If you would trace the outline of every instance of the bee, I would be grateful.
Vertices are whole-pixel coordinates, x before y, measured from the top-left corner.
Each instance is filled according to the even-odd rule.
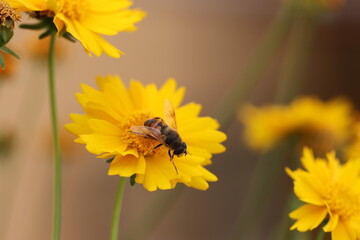
[[[174,156],[180,157],[187,154],[187,146],[185,142],[183,142],[177,130],[176,118],[174,108],[170,100],[166,98],[164,105],[164,120],[159,117],[150,118],[145,121],[143,126],[132,126],[129,130],[133,133],[146,138],[158,141],[160,143],[154,147],[151,151],[163,145],[168,148],[168,154],[174,166],[177,173],[178,173],[177,169],[173,161]]]

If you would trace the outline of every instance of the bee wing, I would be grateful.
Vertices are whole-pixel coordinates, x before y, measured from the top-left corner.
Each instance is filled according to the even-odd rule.
[[[161,133],[158,129],[146,126],[132,126],[130,129],[131,132],[136,134],[145,138],[151,139],[164,143],[164,139],[162,137]]]
[[[175,112],[174,108],[170,100],[169,99],[165,99],[164,108],[164,120],[166,124],[175,130],[177,129],[176,119]]]

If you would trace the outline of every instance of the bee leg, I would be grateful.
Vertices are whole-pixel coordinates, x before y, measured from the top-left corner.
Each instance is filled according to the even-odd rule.
[[[168,154],[170,158],[170,161],[174,158],[174,154],[171,154],[171,151],[169,149]]]
[[[173,160],[172,163],[176,171],[176,172],[178,176],[178,170]]]
[[[176,172],[178,176],[178,170],[173,160],[174,156],[174,154],[171,154],[171,151],[169,149],[168,154],[170,156],[170,160],[172,163],[176,171]]]
[[[154,150],[163,145],[161,142],[160,144],[159,144],[152,149],[153,150]]]
[[[161,142],[160,144],[159,144],[150,150],[146,152],[145,156],[149,154],[150,152],[163,145]]]

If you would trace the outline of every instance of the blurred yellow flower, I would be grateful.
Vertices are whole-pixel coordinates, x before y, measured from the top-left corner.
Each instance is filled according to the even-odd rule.
[[[72,123],[65,125],[68,130],[79,137],[76,142],[86,144],[86,148],[89,152],[97,154],[99,158],[114,158],[110,166],[108,175],[118,175],[124,177],[136,176],[136,182],[142,184],[147,190],[152,191],[158,189],[172,189],[179,182],[196,189],[205,190],[209,187],[207,181],[217,181],[217,177],[203,167],[211,163],[212,154],[224,152],[225,148],[221,143],[226,139],[226,135],[218,130],[219,126],[216,120],[210,117],[198,117],[202,106],[193,102],[180,107],[185,91],[183,87],[177,89],[175,80],[170,79],[159,89],[153,84],[144,86],[138,81],[131,81],[128,90],[118,76],[110,76],[104,77],[97,77],[97,83],[100,90],[96,90],[83,83],[82,88],[83,92],[76,95],[86,114],[71,114]],[[168,148],[164,146],[154,149],[160,142],[140,136],[131,131],[132,126],[144,126],[144,121],[156,117],[164,118],[164,103],[166,99],[170,100],[175,109],[178,132],[182,139],[187,145],[188,155],[179,157],[175,156],[171,162],[168,153]]]
[[[344,148],[344,154],[347,159],[360,158],[360,121],[356,120],[352,126],[351,131],[352,136],[348,143]]]
[[[259,108],[249,105],[242,110],[239,115],[239,119],[245,126],[244,133],[246,142],[251,148],[259,150],[266,150],[272,148],[276,143],[292,134],[299,134],[306,145],[310,145],[319,149],[325,150],[332,149],[341,144],[348,138],[350,126],[352,122],[352,107],[348,102],[342,99],[336,99],[325,102],[313,97],[303,97],[293,101],[290,105],[272,105]]]
[[[326,232],[331,232],[332,240],[355,240],[360,239],[360,159],[352,160],[343,165],[341,165],[334,152],[327,154],[327,159],[315,158],[311,150],[305,147],[301,160],[302,164],[306,170],[298,169],[294,171],[287,168],[286,171],[294,181],[294,190],[297,197],[306,204],[289,214],[290,218],[295,219],[295,224],[289,229],[293,230],[296,229],[302,232],[312,230],[320,225],[326,219],[328,219],[327,224],[322,228]]]
[[[71,35],[81,42],[86,52],[90,55],[93,53],[99,57],[103,52],[112,57],[118,58],[122,52],[106,41],[100,34],[109,35],[115,35],[120,32],[125,31],[133,31],[136,29],[134,24],[140,21],[146,14],[140,10],[132,10],[128,9],[133,3],[129,0],[42,0],[11,0],[12,5],[21,11],[40,12],[40,16],[47,16],[52,18],[59,34],[65,31],[69,32]]]

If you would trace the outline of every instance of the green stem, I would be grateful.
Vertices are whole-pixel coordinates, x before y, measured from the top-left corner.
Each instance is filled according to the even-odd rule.
[[[287,103],[298,94],[301,89],[301,84],[304,79],[305,74],[309,56],[311,52],[311,48],[314,37],[315,30],[317,25],[317,21],[316,15],[307,12],[303,12],[297,19],[297,21],[295,22],[290,35],[289,44],[285,58],[285,61],[283,61],[283,69],[279,78],[278,88],[276,94],[275,100],[279,103]]]
[[[157,197],[146,207],[144,211],[142,211],[140,216],[136,217],[134,221],[129,224],[128,230],[124,236],[124,240],[132,240],[145,239],[150,236],[152,232],[162,221],[171,208],[177,201],[179,199],[185,188],[182,186],[178,186],[171,191],[161,192],[157,193]],[[141,231],[138,230],[141,229]]]
[[[325,233],[322,229],[319,229],[316,239],[317,240],[323,240],[324,239]]]
[[[112,223],[111,227],[111,231],[110,240],[118,240],[119,223],[120,219],[121,209],[122,205],[123,195],[125,187],[125,184],[126,178],[122,177],[120,177],[120,180],[119,180],[117,192],[114,206]]]
[[[276,18],[272,23],[270,27],[259,46],[248,63],[243,69],[240,77],[233,87],[232,90],[221,106],[226,106],[226,112],[223,107],[222,107],[217,115],[221,126],[223,130],[230,124],[234,115],[238,109],[237,109],[248,97],[253,89],[257,84],[265,71],[270,61],[282,44],[286,37],[292,25],[292,22],[296,14],[295,9],[292,4],[285,4],[276,16]]]
[[[55,165],[54,188],[54,194],[53,217],[53,240],[60,240],[61,211],[61,156],[59,136],[58,130],[57,111],[56,105],[55,82],[54,64],[55,46],[55,40],[56,36],[54,31],[51,35],[48,58],[49,78],[49,90],[50,98],[51,114],[52,128],[54,149]]]
[[[276,188],[279,184],[282,168],[289,149],[292,149],[292,141],[284,141],[284,143],[266,154],[261,155],[255,168],[253,176],[251,180],[248,192],[245,197],[244,202],[240,210],[239,217],[235,223],[236,228],[234,234],[231,239],[255,239],[260,231],[262,222],[263,222],[266,216],[267,210],[272,200],[273,194],[276,190]]]

